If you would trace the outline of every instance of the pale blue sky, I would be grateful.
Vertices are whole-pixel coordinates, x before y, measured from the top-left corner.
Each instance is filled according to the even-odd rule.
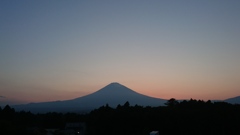
[[[236,0],[160,0],[142,1],[138,0],[104,1],[88,1],[66,0],[51,1],[45,0],[0,0],[0,96],[5,96],[0,101],[21,103],[70,99],[91,93],[112,82],[119,82],[140,93],[161,98],[171,98],[222,99],[239,95],[240,87],[240,15],[240,1]]]

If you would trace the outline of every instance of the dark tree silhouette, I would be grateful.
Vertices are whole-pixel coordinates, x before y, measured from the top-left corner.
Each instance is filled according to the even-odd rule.
[[[12,117],[14,115],[15,111],[15,110],[8,105],[6,105],[2,111],[2,114],[6,117]]]
[[[175,98],[171,98],[171,99],[167,101],[168,102],[164,104],[168,106],[171,107],[178,105],[179,103]]]
[[[130,103],[128,101],[124,103],[126,104],[122,105],[125,107],[129,107],[130,105]]]
[[[124,105],[120,105],[116,108],[111,108],[107,104],[86,114],[68,113],[63,114],[59,113],[33,114],[29,112],[16,112],[9,106],[5,106],[0,113],[0,135],[17,135],[21,134],[28,135],[45,134],[45,128],[54,128],[64,130],[65,124],[69,122],[86,122],[86,135],[95,135],[99,134],[110,135],[132,135],[136,134],[141,135],[145,135],[154,130],[160,131],[161,135],[190,135],[194,134],[219,135],[219,134],[223,135],[240,134],[239,126],[240,116],[240,105],[234,105],[223,102],[214,102],[190,99],[178,102],[173,98],[166,103],[168,106],[151,107],[151,106],[144,107],[137,105],[131,107],[128,101]]]

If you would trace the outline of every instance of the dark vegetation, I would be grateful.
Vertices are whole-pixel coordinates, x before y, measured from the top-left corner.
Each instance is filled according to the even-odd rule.
[[[165,106],[155,107],[143,107],[138,105],[132,106],[127,102],[123,105],[118,105],[117,108],[112,108],[106,105],[94,110],[87,114],[65,113],[66,114],[59,113],[33,114],[29,112],[15,112],[15,110],[9,106],[5,106],[2,110],[0,107],[0,135],[42,135],[46,134],[45,129],[50,128],[63,129],[67,122],[86,122],[86,135],[149,135],[149,132],[155,130],[159,131],[160,135],[233,135],[240,134],[240,105],[234,105],[223,102],[213,102],[209,101],[205,102],[200,100],[192,100],[179,102],[174,99],[169,99]],[[32,130],[37,128],[39,130]]]

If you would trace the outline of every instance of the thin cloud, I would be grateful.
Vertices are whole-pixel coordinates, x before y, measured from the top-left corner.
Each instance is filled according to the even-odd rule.
[[[0,98],[7,98],[4,96],[0,96]]]

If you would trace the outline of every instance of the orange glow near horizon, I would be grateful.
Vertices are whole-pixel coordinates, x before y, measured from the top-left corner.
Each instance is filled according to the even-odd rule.
[[[193,91],[194,87],[180,87],[179,85],[175,85],[178,87],[163,86],[155,85],[152,83],[148,83],[144,82],[140,84],[136,83],[127,82],[123,83],[119,82],[123,85],[141,94],[143,94],[152,97],[164,99],[169,100],[167,99],[174,98],[180,100],[186,99],[186,100],[190,99],[203,100],[207,101],[208,100],[224,100],[228,98],[234,97],[236,96],[234,90],[233,92],[229,92],[224,90],[225,88],[212,87],[208,87],[208,91],[204,90],[206,91],[200,90],[204,88],[205,87],[198,87],[200,86],[195,87],[195,91],[194,89]],[[76,98],[84,96],[90,94],[99,90],[107,85],[107,84],[103,83],[105,84],[96,84],[95,86],[87,85],[82,85],[82,88],[78,88],[81,86],[69,87],[68,86],[69,89],[64,88],[60,89],[54,88],[57,90],[53,91],[50,91],[46,93],[44,91],[40,91],[36,92],[32,91],[32,93],[24,93],[16,92],[15,95],[7,95],[7,99],[1,99],[1,101],[4,101],[11,100],[11,103],[16,104],[28,103],[35,102],[44,102],[48,101],[67,100]]]

